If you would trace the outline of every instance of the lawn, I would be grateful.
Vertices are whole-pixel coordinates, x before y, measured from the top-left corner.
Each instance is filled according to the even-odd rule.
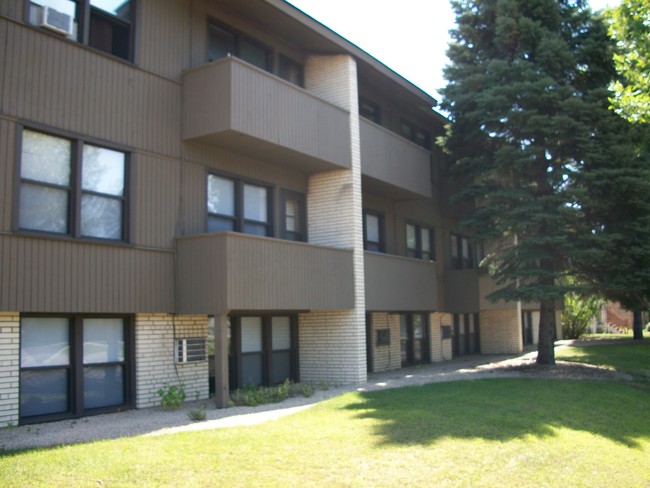
[[[524,379],[491,379],[446,383],[369,393],[348,393],[291,416],[254,427],[235,428],[153,437],[138,437],[73,446],[4,454],[0,459],[0,487],[43,486],[329,486],[406,487],[410,486],[529,487],[646,487],[650,485],[650,469],[647,461],[650,455],[650,392],[635,382],[620,382]]]
[[[611,335],[607,337],[599,337],[594,340],[588,338],[585,342],[577,342],[575,346],[559,349],[555,357],[560,360],[587,363],[607,367],[632,374],[640,380],[650,381],[650,340],[634,341],[628,336]],[[606,343],[602,339],[616,338]]]

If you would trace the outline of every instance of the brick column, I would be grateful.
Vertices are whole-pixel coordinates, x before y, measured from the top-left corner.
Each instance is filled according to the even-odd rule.
[[[480,332],[481,352],[485,354],[516,354],[521,353],[523,349],[523,345],[521,325],[521,305],[518,301],[515,307],[510,309],[481,311],[479,316],[480,328]]]
[[[366,380],[365,303],[360,144],[356,61],[349,55],[331,56],[310,56],[307,60],[305,70],[305,88],[325,100],[342,108],[350,113],[351,166],[349,170],[337,170],[312,175],[309,179],[308,208],[308,230],[310,242],[323,245],[353,250],[355,295],[353,310],[304,314],[300,318],[300,359],[301,381],[330,381],[340,383],[362,382]]]
[[[9,425],[17,425],[19,420],[19,379],[20,375],[19,356],[20,352],[19,333],[20,318],[18,313],[14,313],[0,312],[0,427],[5,427]]]

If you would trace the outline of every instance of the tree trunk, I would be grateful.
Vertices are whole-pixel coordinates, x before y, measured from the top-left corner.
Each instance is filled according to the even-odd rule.
[[[642,312],[639,310],[633,310],[633,340],[643,340],[643,329]]]
[[[555,365],[554,342],[556,337],[555,300],[542,300],[540,303],[540,317],[538,343],[538,353],[536,363],[542,365]]]

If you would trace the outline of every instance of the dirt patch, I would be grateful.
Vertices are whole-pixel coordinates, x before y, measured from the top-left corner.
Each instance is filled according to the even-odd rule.
[[[556,361],[556,365],[539,365],[533,360],[516,358],[494,364],[494,370],[501,372],[519,372],[527,376],[533,377],[553,379],[596,380],[623,381],[630,381],[634,379],[631,375],[600,366],[563,361]]]

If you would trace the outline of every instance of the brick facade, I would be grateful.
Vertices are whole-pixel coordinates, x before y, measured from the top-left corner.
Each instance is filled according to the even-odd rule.
[[[378,313],[371,313],[370,351],[372,358],[372,371],[377,372],[395,369],[399,369],[401,365],[400,334],[400,314]],[[377,330],[388,329],[390,334],[390,345],[377,345]]]
[[[0,312],[0,427],[4,427],[10,425],[17,425],[19,418],[19,359],[20,355],[19,334],[20,317],[18,313]]]
[[[523,349],[522,344],[521,313],[521,307],[519,303],[511,309],[482,311],[479,315],[480,327],[480,338],[481,352],[485,354],[514,354],[521,353]]]
[[[208,317],[203,315],[183,316],[174,316],[166,314],[137,314],[136,319],[136,407],[140,408],[160,405],[160,398],[155,392],[165,384],[174,385],[183,384],[188,400],[209,398],[208,373],[208,360],[192,363],[179,363],[175,361],[176,339],[195,337],[207,337],[208,329]]]
[[[453,318],[452,314],[446,313],[436,313],[438,312],[429,314],[429,322],[430,354],[432,362],[437,362],[452,359],[452,342],[451,338],[443,339],[441,327],[445,326],[451,328],[453,323]]]
[[[367,376],[365,324],[365,299],[360,144],[356,63],[351,56],[309,56],[305,66],[305,86],[309,91],[350,113],[351,170],[336,170],[309,176],[308,209],[308,228],[309,242],[317,244],[353,250],[354,284],[354,309],[332,312],[317,312],[300,315],[300,372],[302,381],[324,381],[338,383],[352,383],[365,381]]]

